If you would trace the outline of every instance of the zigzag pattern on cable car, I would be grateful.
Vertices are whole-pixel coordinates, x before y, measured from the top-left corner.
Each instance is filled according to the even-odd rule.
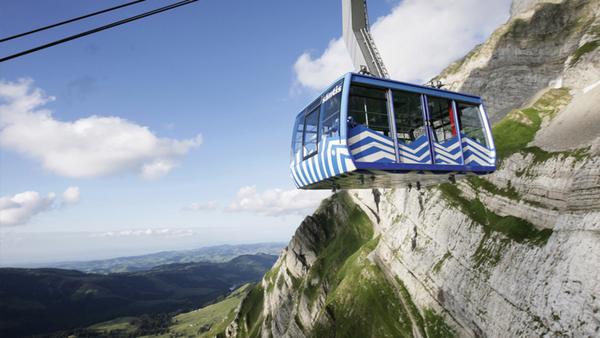
[[[438,142],[433,142],[435,154],[435,164],[443,164],[460,165],[462,160],[461,156],[459,138],[458,136],[457,136],[442,144],[436,143]]]
[[[392,139],[363,126],[359,125],[349,131],[348,143],[351,152],[356,162],[383,163],[395,163],[396,161],[394,147],[394,143]]]
[[[462,139],[462,143],[466,165],[489,166],[493,166],[495,162],[496,156],[495,150],[487,148],[478,142],[467,136],[461,133]]]
[[[428,145],[428,138],[424,135],[408,145],[400,141],[398,142],[399,146],[399,152],[400,162],[405,163],[412,163],[427,164],[431,163],[431,158]]]
[[[328,178],[351,171],[356,170],[354,165],[347,150],[345,141],[341,140],[337,137],[323,139],[321,143],[320,141],[318,154],[307,159],[298,164],[298,159],[290,166],[293,181],[297,187],[303,187]]]

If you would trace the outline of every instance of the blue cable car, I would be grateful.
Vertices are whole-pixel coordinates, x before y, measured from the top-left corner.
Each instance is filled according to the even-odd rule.
[[[496,170],[496,152],[490,127],[481,97],[354,73],[347,73],[298,114],[294,125],[291,149],[291,176],[296,187],[303,189],[343,189],[421,187],[490,173]]]

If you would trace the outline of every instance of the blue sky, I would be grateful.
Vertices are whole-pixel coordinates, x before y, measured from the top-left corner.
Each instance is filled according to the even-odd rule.
[[[296,191],[289,176],[289,152],[292,124],[296,114],[326,85],[353,68],[342,41],[341,1],[209,1],[205,0],[30,54],[0,64],[0,266],[16,266],[34,263],[97,259],[224,244],[288,241],[304,217],[312,213],[328,192]],[[509,17],[510,0],[432,0],[372,1],[368,3],[373,36],[393,79],[422,84],[484,40]],[[0,2],[1,38],[122,4],[128,1],[23,0]],[[0,44],[0,58],[172,3],[166,0],[148,0],[140,4],[41,33]]]

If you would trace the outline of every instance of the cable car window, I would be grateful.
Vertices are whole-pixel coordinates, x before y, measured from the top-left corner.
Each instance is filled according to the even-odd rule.
[[[487,140],[486,134],[479,107],[478,105],[466,103],[456,102],[461,133],[467,136],[488,148],[490,147],[489,143]]]
[[[432,126],[432,131],[435,142],[442,144],[450,140],[457,135],[452,109],[451,100],[427,96],[429,116]]]
[[[304,119],[306,115],[302,114],[297,117],[294,125],[292,141],[292,147],[291,160],[293,161],[296,155],[299,154],[302,148],[303,131],[304,127]],[[299,158],[296,160],[300,160]]]
[[[321,128],[323,137],[328,137],[339,136],[340,122],[341,93],[342,91],[342,81],[336,85],[327,93],[323,95],[321,109],[322,123],[321,121],[322,128]]]
[[[304,146],[304,150],[303,157],[305,158],[316,154],[318,149],[319,115],[319,106],[308,113],[305,120],[303,142]]]
[[[390,137],[389,119],[387,110],[386,89],[371,88],[354,85],[350,89],[350,94],[348,112],[348,119],[352,118],[357,124],[361,124],[368,128],[386,136]]]
[[[422,103],[420,94],[396,91],[392,91],[393,99],[394,115],[396,126],[398,141],[409,145],[420,137],[425,135],[425,128],[423,120]]]

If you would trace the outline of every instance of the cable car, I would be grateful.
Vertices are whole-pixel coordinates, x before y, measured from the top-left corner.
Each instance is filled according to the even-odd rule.
[[[490,126],[481,97],[356,73],[346,73],[297,115],[293,130],[290,171],[294,184],[301,189],[343,189],[419,187],[442,183],[490,173],[496,170],[496,152]]]

